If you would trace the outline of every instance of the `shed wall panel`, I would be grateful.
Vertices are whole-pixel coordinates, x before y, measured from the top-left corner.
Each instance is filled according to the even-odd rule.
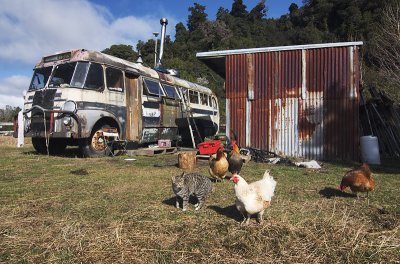
[[[357,160],[359,156],[358,108],[359,102],[358,94],[360,79],[360,59],[358,46],[349,46],[304,50],[293,50],[256,53],[249,59],[249,54],[229,55],[226,59],[226,96],[230,99],[229,116],[231,129],[237,134],[240,145],[245,146],[246,133],[249,133],[249,147],[272,151],[284,155],[323,160]],[[250,98],[251,114],[246,118],[246,102]],[[254,92],[254,97],[248,97],[248,80]],[[302,83],[305,84],[305,92],[302,97]],[[250,131],[246,131],[246,121],[248,126]]]

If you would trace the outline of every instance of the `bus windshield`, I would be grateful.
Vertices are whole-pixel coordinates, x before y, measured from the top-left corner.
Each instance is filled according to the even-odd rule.
[[[90,89],[99,89],[104,87],[103,69],[101,65],[96,63],[82,62],[72,62],[56,65],[51,76],[48,87],[50,88],[61,87],[61,88],[72,87]]]
[[[34,72],[31,83],[29,87],[29,90],[38,90],[44,88],[50,76],[52,69],[51,65],[50,67],[40,68],[35,69]]]
[[[72,77],[74,73],[75,67],[77,63],[75,61],[74,63],[70,63],[60,64],[56,66],[55,67],[54,72],[51,79],[49,83],[49,87],[69,87],[71,82]]]

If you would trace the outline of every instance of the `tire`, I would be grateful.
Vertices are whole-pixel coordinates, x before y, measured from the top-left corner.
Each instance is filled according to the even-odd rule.
[[[80,149],[83,156],[84,157],[101,157],[108,156],[112,153],[111,152],[110,148],[107,146],[103,136],[102,137],[103,128],[108,128],[111,126],[107,125],[103,125],[95,128],[93,130],[90,137],[82,140],[82,141],[80,145]]]
[[[48,148],[49,154],[54,155],[56,155],[63,154],[66,148],[67,144],[65,140],[66,139],[56,139],[50,138],[48,144]],[[47,154],[47,150],[46,139],[44,138],[38,138],[34,137],[36,138],[32,138],[32,144],[36,151],[40,154]]]
[[[65,139],[63,139],[53,138],[49,140],[49,153],[52,155],[59,155],[64,154],[67,144]]]
[[[47,150],[45,138],[42,138],[32,137],[32,144],[37,153],[42,154],[47,154]]]

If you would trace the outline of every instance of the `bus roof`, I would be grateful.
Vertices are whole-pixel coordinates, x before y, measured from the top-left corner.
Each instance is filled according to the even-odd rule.
[[[147,77],[159,79],[169,84],[191,89],[210,94],[212,91],[208,88],[179,78],[168,74],[162,73],[139,63],[135,63],[96,51],[92,51],[84,49],[75,49],[67,51],[60,52],[43,57],[40,62],[35,65],[35,68],[39,68],[51,66],[61,63],[79,61],[90,61],[112,66],[122,69],[129,72]]]

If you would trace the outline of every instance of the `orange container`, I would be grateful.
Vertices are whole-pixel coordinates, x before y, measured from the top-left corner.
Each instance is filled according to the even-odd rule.
[[[211,141],[206,141],[197,145],[198,150],[199,148],[200,155],[204,155],[215,154],[217,151],[221,146],[221,140],[209,140]]]

